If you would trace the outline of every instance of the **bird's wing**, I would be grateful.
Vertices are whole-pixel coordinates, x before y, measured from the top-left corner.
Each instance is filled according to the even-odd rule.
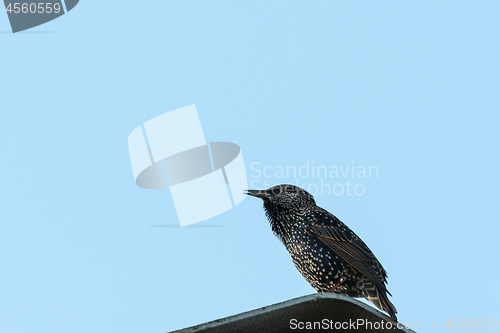
[[[364,275],[376,284],[383,291],[387,291],[385,285],[387,274],[372,252],[360,238],[342,222],[332,214],[324,210],[314,213],[316,222],[311,223],[307,232],[312,236],[316,237],[335,252],[339,256],[346,261],[355,269]]]

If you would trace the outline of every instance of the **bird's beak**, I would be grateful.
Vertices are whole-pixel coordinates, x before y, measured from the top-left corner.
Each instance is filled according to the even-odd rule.
[[[258,190],[245,190],[244,193],[245,194],[256,197],[263,199],[268,198],[269,196],[269,195],[266,191]]]

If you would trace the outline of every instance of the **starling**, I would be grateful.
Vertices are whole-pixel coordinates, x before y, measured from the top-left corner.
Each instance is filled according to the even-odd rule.
[[[390,294],[386,287],[387,273],[370,249],[357,235],[335,216],[324,209],[317,206],[312,195],[300,188],[292,185],[278,185],[265,190],[247,190],[246,194],[263,199],[265,212],[274,233],[286,247],[296,268],[317,292],[332,292],[347,295],[353,297],[364,297],[378,308],[386,312],[396,321],[397,310],[389,300],[386,294]]]

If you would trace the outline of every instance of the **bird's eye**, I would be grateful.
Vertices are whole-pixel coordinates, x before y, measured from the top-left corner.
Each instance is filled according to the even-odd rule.
[[[281,193],[281,187],[279,186],[275,188],[274,188],[272,192],[276,195]]]

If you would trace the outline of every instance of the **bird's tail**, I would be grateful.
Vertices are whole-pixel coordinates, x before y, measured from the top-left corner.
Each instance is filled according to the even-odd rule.
[[[397,311],[395,307],[389,300],[387,296],[388,291],[386,289],[382,290],[366,277],[363,281],[363,297],[364,297],[378,308],[383,311],[389,314],[393,319],[397,321],[396,315]]]

